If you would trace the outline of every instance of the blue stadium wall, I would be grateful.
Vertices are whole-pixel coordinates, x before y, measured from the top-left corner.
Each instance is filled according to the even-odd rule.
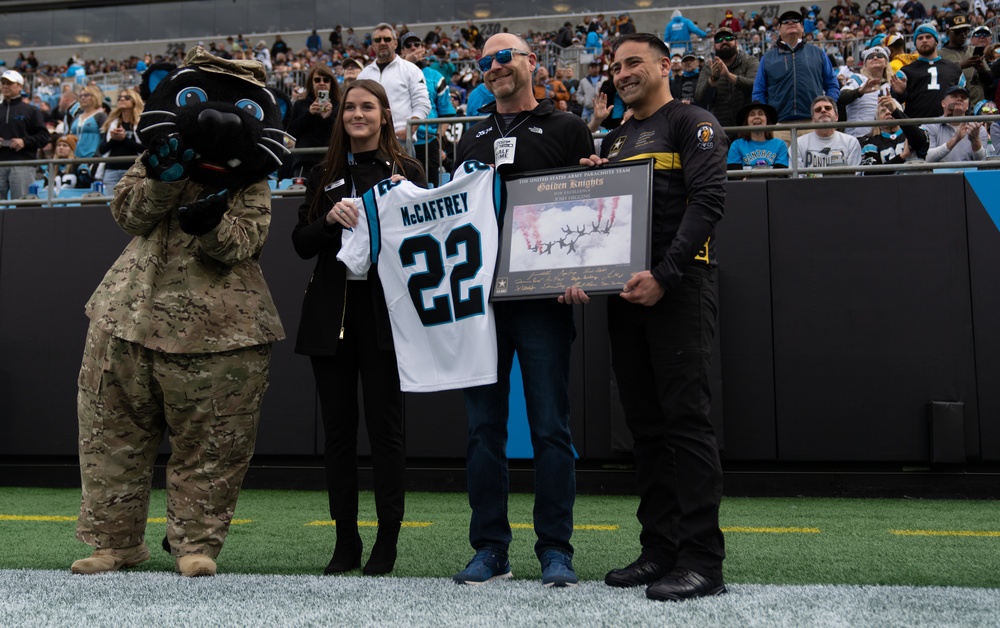
[[[721,312],[715,364],[713,417],[727,461],[907,463],[911,464],[1000,462],[1000,281],[1000,172],[730,182],[725,217],[718,230]],[[76,455],[76,381],[87,323],[82,307],[127,240],[104,206],[0,210],[0,434],[0,461]],[[572,380],[572,427],[577,453],[584,462],[626,459],[630,447],[610,369],[604,304],[599,300],[577,310],[579,334],[574,346]],[[318,407],[308,359],[294,354],[292,339],[276,344],[257,454],[314,459],[323,447]],[[407,394],[404,409],[409,460],[464,459],[466,427],[461,393]],[[297,259],[289,240],[300,198],[275,199],[272,228],[262,262],[287,330],[293,335],[312,263]],[[512,405],[510,453],[515,457],[531,456],[522,404]]]

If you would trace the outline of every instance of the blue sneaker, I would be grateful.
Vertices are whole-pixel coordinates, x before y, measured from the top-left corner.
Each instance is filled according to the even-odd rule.
[[[562,587],[575,586],[579,583],[577,576],[573,569],[571,556],[561,550],[551,549],[543,552],[540,558],[542,569],[542,584],[546,587]]]
[[[458,584],[482,585],[495,580],[512,578],[512,571],[507,556],[490,549],[479,550],[463,571],[453,576],[453,581]]]

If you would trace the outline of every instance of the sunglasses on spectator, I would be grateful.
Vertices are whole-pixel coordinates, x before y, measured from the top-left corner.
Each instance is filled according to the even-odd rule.
[[[516,54],[527,56],[532,54],[514,49],[504,49],[496,52],[494,55],[484,56],[478,60],[478,66],[483,73],[488,72],[492,66],[494,59],[503,66],[509,63],[513,60],[513,55]]]
[[[788,19],[780,21],[780,24],[783,25],[800,24],[802,20],[794,19]]]
[[[421,47],[423,46],[423,42],[419,41],[411,41],[406,43],[403,47],[406,49]]]
[[[313,78],[313,82],[316,83],[327,83],[331,82],[329,77],[321,76],[317,76]]]
[[[130,101],[134,100],[129,96],[125,95],[120,95],[119,97],[118,95],[118,100],[125,100]]]
[[[373,37],[372,39],[373,43],[389,43],[393,41],[393,37]]]
[[[887,56],[881,53],[875,52],[873,52],[868,54],[865,60],[876,59],[887,59]]]
[[[714,40],[716,43],[720,43],[726,41],[726,42],[735,40],[735,37],[732,35],[725,34],[721,35],[717,35]]]

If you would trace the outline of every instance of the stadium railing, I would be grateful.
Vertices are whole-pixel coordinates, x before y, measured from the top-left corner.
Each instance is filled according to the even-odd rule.
[[[863,166],[833,166],[817,168],[799,168],[797,138],[813,130],[831,128],[839,130],[859,126],[858,120],[827,123],[806,123],[791,125],[724,127],[728,137],[735,137],[742,131],[790,131],[789,169],[759,169],[726,171],[729,179],[792,177],[820,175],[855,175],[891,173],[942,172],[954,172],[960,170],[1000,170],[1000,155],[988,155],[984,160],[955,162],[928,162],[921,160],[912,160],[902,164]],[[103,193],[84,194],[74,198],[59,198],[51,176],[44,190],[40,190],[36,198],[11,199],[0,201],[0,210],[21,207],[78,205],[82,203],[108,203],[114,191],[106,188]],[[133,163],[134,157],[97,157],[84,159],[49,159],[12,161],[4,162],[3,166],[46,166],[49,173],[55,171],[58,166],[72,164]],[[407,121],[410,129],[423,124],[460,124],[467,125],[483,120],[486,116],[462,116]],[[290,179],[272,183],[272,196],[300,196],[306,188]],[[965,116],[948,118],[949,123],[971,122],[1000,123],[1000,115],[986,116]],[[915,118],[905,120],[905,124],[939,124],[944,118]],[[864,121],[863,126],[894,126],[900,124],[899,120]],[[323,154],[327,149],[321,148],[292,149],[292,154]],[[411,131],[406,147],[409,154],[415,154]],[[605,133],[594,133],[595,140],[601,139]]]

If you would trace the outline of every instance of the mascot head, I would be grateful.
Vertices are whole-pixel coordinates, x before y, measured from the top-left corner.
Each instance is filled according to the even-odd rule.
[[[184,65],[178,68],[172,64],[153,64],[143,75],[140,92],[146,103],[137,131],[145,145],[150,146],[169,137],[180,137],[186,147],[195,152],[188,173],[189,178],[202,184],[220,188],[236,189],[264,178],[280,166],[282,153],[289,152],[283,140],[286,135],[282,129],[282,107],[285,103],[266,87],[264,67],[257,61],[220,59],[197,46],[188,53]]]

